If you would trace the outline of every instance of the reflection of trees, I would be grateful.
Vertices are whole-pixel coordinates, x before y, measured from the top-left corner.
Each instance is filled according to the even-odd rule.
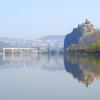
[[[74,78],[76,78],[83,83],[87,84],[86,85],[87,87],[89,83],[90,85],[94,80],[96,78],[100,77],[100,57],[98,56],[94,56],[90,55],[92,56],[88,56],[84,55],[86,56],[74,55],[66,55],[64,58],[64,62],[66,70],[72,74]]]

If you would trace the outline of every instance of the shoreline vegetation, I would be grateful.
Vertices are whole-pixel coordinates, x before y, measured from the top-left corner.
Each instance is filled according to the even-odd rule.
[[[65,51],[65,52],[75,54],[100,54],[100,42],[97,42],[90,45],[87,45],[85,44],[80,47],[78,46],[79,45],[73,44],[66,50]]]
[[[66,35],[64,43],[64,52],[68,53],[77,54],[100,54],[100,29],[95,29],[93,25],[94,24],[90,24],[92,23],[86,19],[85,23],[83,23],[79,25],[78,26],[78,27],[73,29],[72,33],[71,33],[67,35]]]
[[[84,55],[88,56],[86,55],[91,56],[100,56],[100,52],[91,52],[87,51],[89,52],[83,51],[78,51],[72,50],[74,51],[66,51],[65,50],[64,55],[77,55],[86,56]]]

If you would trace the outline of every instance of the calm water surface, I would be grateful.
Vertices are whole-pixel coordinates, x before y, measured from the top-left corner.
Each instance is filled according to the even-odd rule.
[[[54,55],[40,54],[38,55],[14,55],[4,56],[0,56],[0,100],[100,100],[100,57],[98,56],[81,56],[65,55],[67,56],[59,55]]]

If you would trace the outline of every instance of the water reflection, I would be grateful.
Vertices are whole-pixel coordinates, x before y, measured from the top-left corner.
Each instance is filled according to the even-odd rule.
[[[74,78],[78,80],[78,81],[83,83],[87,86],[86,87],[88,87],[88,85],[94,82],[94,80],[100,77],[100,56],[88,56],[84,55],[86,56],[76,55],[67,55],[65,56],[64,57],[64,63],[66,71],[72,74]]]
[[[73,55],[65,55],[63,58],[63,55],[53,54],[35,54],[33,55],[4,55],[6,56],[0,55],[0,69],[4,69],[17,68],[22,68],[24,67],[29,68],[27,67],[37,68],[42,70],[51,71],[64,71],[66,69],[67,72],[72,74],[74,78],[86,85],[87,88],[88,86],[89,85],[94,82],[94,80],[100,77],[100,56],[89,56]]]
[[[63,60],[63,56],[62,55],[54,54],[35,54],[33,55],[3,55],[5,56],[1,55],[0,56],[0,69],[12,68],[25,67],[39,68],[44,69],[50,71],[59,71],[64,70]]]

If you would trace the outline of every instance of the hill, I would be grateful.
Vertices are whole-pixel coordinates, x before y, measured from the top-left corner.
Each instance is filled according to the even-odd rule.
[[[0,48],[7,47],[11,46],[9,45],[11,44],[7,43],[0,41]]]
[[[56,40],[54,39],[60,40],[64,40],[65,36],[66,35],[49,35],[47,36],[41,37],[40,39],[45,41],[46,40]]]
[[[49,51],[56,52],[62,52],[63,50],[64,41],[65,35],[48,35],[43,37],[42,37],[38,39],[35,41],[34,40],[33,46],[36,47],[40,47],[49,48]]]
[[[70,34],[66,35],[64,42],[64,50],[66,51],[70,51],[68,50],[72,51],[76,51],[89,52],[100,52],[100,30],[94,28],[93,24],[91,24],[91,22],[86,19],[85,23],[83,23],[79,25],[78,26],[78,27],[73,29],[73,30]]]

